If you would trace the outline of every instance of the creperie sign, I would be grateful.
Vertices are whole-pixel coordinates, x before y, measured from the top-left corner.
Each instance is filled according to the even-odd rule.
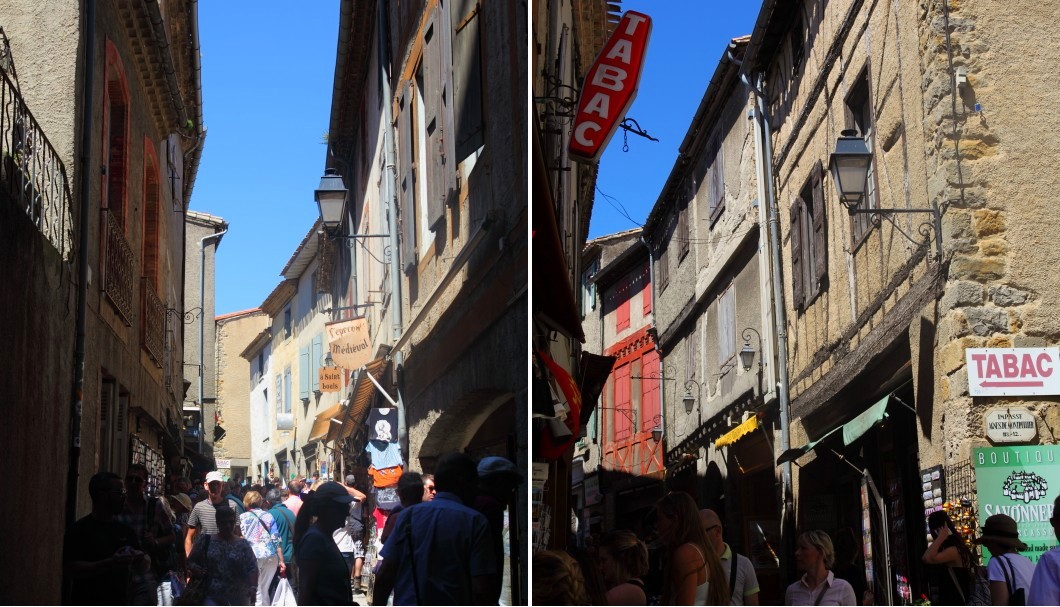
[[[634,99],[639,81],[651,28],[651,17],[634,11],[626,11],[608,41],[588,72],[582,88],[569,147],[570,154],[583,161],[595,163]]]
[[[1060,347],[1048,348],[970,348],[966,350],[966,358],[968,373],[969,395],[974,396],[1053,395],[1060,395]]]

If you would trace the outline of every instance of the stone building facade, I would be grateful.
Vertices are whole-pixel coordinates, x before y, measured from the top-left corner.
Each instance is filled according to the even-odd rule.
[[[217,337],[216,344],[217,398],[215,405],[215,425],[222,429],[214,431],[214,458],[219,461],[218,470],[230,478],[245,479],[254,474],[251,464],[252,446],[250,406],[252,389],[251,380],[251,362],[240,355],[259,334],[269,326],[269,318],[259,309],[226,314],[216,318]],[[220,466],[225,461],[229,462],[229,466]]]
[[[0,392],[7,403],[17,404],[1,438],[29,493],[51,496],[66,508],[40,508],[32,501],[8,500],[2,511],[4,538],[13,545],[35,546],[34,558],[3,557],[0,593],[14,603],[61,603],[62,543],[39,538],[61,538],[64,528],[89,512],[88,479],[101,469],[123,474],[131,463],[146,463],[150,473],[148,491],[157,495],[167,472],[182,471],[180,437],[183,349],[183,222],[203,143],[196,9],[180,2],[42,4],[15,0],[0,2],[4,112],[0,130],[3,191],[3,266],[15,270],[5,275],[5,319],[0,325],[8,352]]]

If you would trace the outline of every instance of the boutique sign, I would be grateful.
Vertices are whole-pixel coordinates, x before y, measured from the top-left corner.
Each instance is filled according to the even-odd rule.
[[[1060,446],[1052,445],[976,448],[973,453],[980,521],[999,513],[1008,515],[1016,521],[1020,538],[1029,548],[1024,555],[1036,562],[1042,554],[1055,546],[1056,538],[1049,520],[1052,516],[1054,500],[1060,487]],[[990,553],[984,548],[984,557]]]

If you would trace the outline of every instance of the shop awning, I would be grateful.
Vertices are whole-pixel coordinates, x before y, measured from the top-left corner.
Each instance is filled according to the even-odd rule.
[[[891,397],[890,393],[879,401],[849,421],[830,430],[820,438],[805,445],[787,450],[777,458],[777,465],[795,461],[834,435],[841,435],[844,446],[849,446],[875,425],[887,417],[886,409]]]
[[[342,424],[331,424],[326,440],[328,442],[342,440],[352,435],[357,427],[363,424],[371,404],[373,392],[376,388],[373,382],[365,375],[369,373],[378,381],[381,377],[387,365],[386,357],[380,357],[367,364],[358,376],[352,391],[349,407],[341,418]]]
[[[326,437],[333,418],[341,421],[343,412],[345,408],[344,403],[340,402],[320,413],[316,416],[308,441],[311,442],[316,441]]]
[[[731,445],[746,435],[749,434],[758,428],[758,419],[757,415],[752,415],[749,419],[739,424],[724,434],[715,441],[714,447],[721,447]]]

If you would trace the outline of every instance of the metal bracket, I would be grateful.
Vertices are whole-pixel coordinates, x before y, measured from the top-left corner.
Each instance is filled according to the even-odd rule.
[[[917,229],[918,233],[924,238],[929,238],[932,229],[935,233],[936,260],[941,261],[943,253],[942,248],[942,237],[941,214],[936,204],[930,208],[906,209],[895,208],[889,209],[872,209],[848,208],[849,215],[865,214],[888,218],[893,223],[891,216],[903,213],[929,213],[933,216],[930,221],[922,222]],[[911,242],[915,244],[919,243],[895,224],[896,229]]]

